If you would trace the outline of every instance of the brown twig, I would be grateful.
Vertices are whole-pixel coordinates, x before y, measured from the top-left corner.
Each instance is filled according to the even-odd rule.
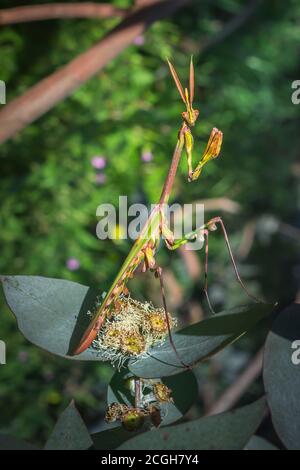
[[[236,404],[239,399],[254,381],[258,378],[261,373],[263,361],[263,348],[258,351],[258,352],[250,363],[242,373],[237,379],[219,398],[209,409],[206,415],[215,415],[221,413],[230,409]]]
[[[134,380],[135,394],[135,407],[138,408],[141,406],[141,381],[139,378],[135,378]]]
[[[201,268],[201,264],[198,256],[195,251],[186,249],[186,248],[187,247],[183,246],[179,248],[179,252],[185,264],[186,269],[189,276],[193,281],[198,281],[200,277],[202,269]]]
[[[243,259],[247,258],[248,255],[254,242],[256,228],[257,222],[256,220],[250,220],[244,227],[242,233],[242,238],[240,244],[238,248],[237,253],[239,259]]]
[[[175,309],[182,305],[183,299],[183,289],[181,285],[177,280],[172,270],[170,269],[166,269],[165,267],[164,272],[164,281],[167,293],[171,293],[168,304],[171,310]]]
[[[97,18],[124,17],[128,12],[128,10],[114,7],[113,5],[88,2],[83,3],[56,3],[40,5],[30,5],[4,9],[0,10],[0,25],[4,25],[18,23],[63,18]]]
[[[241,208],[240,204],[233,200],[225,197],[220,197],[222,198],[213,198],[196,201],[196,203],[201,204],[203,204],[206,211],[220,210],[229,213],[234,214],[238,213],[241,209]]]
[[[197,322],[199,322],[204,319],[204,312],[202,307],[200,303],[192,300],[187,303],[186,309],[188,314],[187,319],[187,321],[183,322],[189,324],[187,325],[193,324]]]
[[[85,52],[79,55],[65,66],[39,82],[22,95],[16,98],[6,105],[0,113],[0,143],[4,142],[42,115],[68,96],[81,85],[98,72],[103,69],[106,64],[114,58],[129,45],[155,21],[170,15],[190,1],[191,0],[152,0],[152,2],[142,7],[138,7],[101,40]]]

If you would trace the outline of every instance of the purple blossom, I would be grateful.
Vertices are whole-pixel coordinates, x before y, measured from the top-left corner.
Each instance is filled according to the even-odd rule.
[[[143,151],[142,155],[141,156],[142,161],[144,162],[148,162],[152,161],[153,157],[153,155],[151,151]]]
[[[133,42],[135,45],[140,46],[144,45],[145,41],[145,39],[143,35],[140,35],[136,36],[136,37]]]
[[[106,179],[106,175],[103,173],[97,173],[95,176],[95,180],[96,184],[101,185],[105,183]]]
[[[22,350],[22,351],[19,352],[18,357],[19,361],[23,363],[27,362],[28,358],[28,354],[27,352]]]
[[[69,258],[66,262],[66,267],[71,271],[75,271],[79,269],[80,265],[80,263],[78,259],[74,258]]]
[[[47,382],[51,382],[54,378],[54,373],[51,371],[49,370],[44,373],[44,377]]]
[[[106,164],[106,159],[102,156],[94,156],[91,160],[91,165],[96,169],[100,170],[104,168],[105,168]]]

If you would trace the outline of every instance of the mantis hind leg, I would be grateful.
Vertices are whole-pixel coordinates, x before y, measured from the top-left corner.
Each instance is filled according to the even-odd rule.
[[[205,242],[205,264],[204,273],[205,279],[204,286],[203,290],[207,301],[207,303],[212,314],[216,313],[213,308],[209,297],[208,290],[208,251],[209,247],[208,240],[209,231],[206,229],[202,231],[204,236]]]
[[[260,300],[252,294],[251,294],[245,285],[239,273],[233,254],[227,233],[224,223],[221,217],[216,217],[212,219],[206,224],[208,231],[208,232],[216,230],[217,226],[215,225],[219,224],[222,230],[227,248],[230,258],[235,274],[236,278],[240,285],[249,297],[257,303],[261,303],[262,301]]]
[[[173,232],[169,228],[166,223],[162,216],[161,230],[166,242],[167,247],[171,250],[175,250],[189,242],[196,240],[199,236],[203,237],[203,241],[205,242],[205,282],[203,290],[211,313],[215,313],[210,300],[208,293],[208,239],[209,231],[206,227],[206,225],[202,226],[195,230],[187,234],[181,239],[175,240]]]
[[[164,235],[166,244],[169,249],[174,250],[190,241],[194,240],[200,236],[204,236],[205,248],[205,275],[204,292],[209,308],[212,313],[215,313],[208,294],[208,239],[209,233],[217,229],[217,225],[218,223],[221,227],[231,262],[238,282],[248,296],[250,298],[260,304],[262,301],[252,294],[249,291],[245,285],[239,273],[233,254],[227,233],[224,223],[221,217],[215,217],[203,226],[186,235],[181,239],[175,240],[173,235],[171,238],[169,235],[169,229],[167,230],[163,222],[162,227],[162,234]]]
[[[162,269],[161,267],[157,267],[155,271],[155,276],[159,279],[160,283],[160,287],[165,314],[167,327],[168,331],[169,340],[172,348],[177,358],[182,366],[187,369],[191,369],[191,367],[182,360],[176,348],[172,335],[170,323],[167,306],[163,278]]]

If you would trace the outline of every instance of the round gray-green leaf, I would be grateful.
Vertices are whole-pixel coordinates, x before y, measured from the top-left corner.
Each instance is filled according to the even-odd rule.
[[[265,399],[262,398],[249,405],[227,412],[217,415],[205,417],[194,421],[190,421],[185,423],[146,432],[123,443],[118,449],[121,450],[151,450],[236,450],[243,449],[258,427],[263,417],[265,409]]]
[[[245,447],[244,450],[280,450],[276,447],[271,443],[265,439],[259,436],[256,435],[251,437],[249,441]]]
[[[173,333],[173,340],[177,351],[182,361],[189,366],[193,366],[221,349],[238,338],[253,327],[261,320],[268,316],[274,308],[274,305],[262,304],[258,303],[250,306],[240,307],[226,311],[221,312],[204,320]],[[168,376],[182,372],[183,367],[175,353],[168,339],[163,344],[149,350],[147,356],[129,362],[129,368],[136,376],[147,378],[154,378]]]
[[[119,447],[122,443],[126,441],[132,437],[132,433],[128,432],[122,427],[114,427],[116,428],[109,429],[95,433],[91,435],[95,449],[100,450],[113,450]]]
[[[93,443],[89,433],[84,423],[73,402],[72,402],[60,416],[54,428],[52,433],[45,446],[45,450],[84,450],[90,448]]]
[[[300,389],[300,304],[293,304],[280,312],[274,323],[266,341],[264,359],[263,375],[268,404],[270,408],[273,424],[278,435],[284,444],[289,449],[300,449],[300,401],[299,397]]]
[[[71,281],[34,276],[2,276],[1,279],[6,300],[10,308],[16,317],[18,326],[23,335],[32,343],[54,354],[72,359],[87,360],[100,360],[98,353],[91,348],[78,356],[70,356],[71,352],[79,342],[80,338],[91,319],[87,312],[94,306],[96,299],[96,292],[86,286]]]

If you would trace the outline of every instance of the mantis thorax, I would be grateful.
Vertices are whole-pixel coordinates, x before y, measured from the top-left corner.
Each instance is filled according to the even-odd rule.
[[[181,113],[184,120],[188,126],[194,126],[197,119],[199,115],[199,111],[196,109],[192,109],[192,108],[189,110]]]

